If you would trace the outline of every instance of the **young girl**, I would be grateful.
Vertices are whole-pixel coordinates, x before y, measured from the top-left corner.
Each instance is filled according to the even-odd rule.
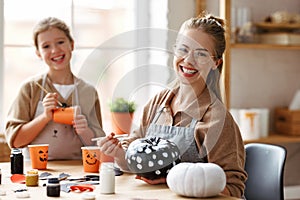
[[[111,135],[98,141],[101,151],[110,156],[114,156],[117,163],[123,170],[128,170],[125,158],[126,148],[134,139],[152,136],[158,136],[173,141],[179,148],[182,162],[207,162],[214,163],[222,167],[226,175],[227,183],[223,193],[227,195],[234,196],[239,198],[243,196],[247,174],[244,169],[245,157],[244,146],[239,129],[232,117],[225,107],[221,100],[219,84],[220,75],[222,70],[222,58],[225,48],[225,38],[224,21],[216,17],[209,15],[204,15],[196,18],[192,18],[183,23],[178,35],[174,49],[174,55],[173,64],[177,77],[177,84],[171,89],[166,89],[162,91],[153,98],[148,103],[144,108],[141,124],[139,129],[130,134],[130,138],[124,140],[123,147]],[[151,184],[161,183],[166,179],[154,180],[149,180],[139,177],[143,180]]]
[[[8,143],[11,148],[18,148],[25,147],[30,144],[41,144],[45,143],[49,144],[48,160],[55,159],[81,159],[81,146],[88,145],[95,145],[90,139],[105,135],[101,128],[102,124],[100,105],[96,89],[92,86],[74,75],[71,70],[70,62],[74,45],[74,41],[70,33],[69,27],[62,21],[56,18],[50,17],[39,22],[34,29],[33,36],[37,56],[42,59],[49,68],[47,73],[33,77],[28,81],[23,84],[17,97],[11,107],[8,114],[5,133]],[[53,122],[53,113],[59,106],[70,107],[78,106],[80,108],[76,114],[72,125]]]

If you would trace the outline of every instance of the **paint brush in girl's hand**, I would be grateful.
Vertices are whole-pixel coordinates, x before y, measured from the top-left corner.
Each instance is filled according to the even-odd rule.
[[[37,82],[35,82],[40,88],[41,89],[47,94],[49,93],[46,89]],[[60,101],[56,100],[59,105],[59,106],[64,107],[62,103]]]

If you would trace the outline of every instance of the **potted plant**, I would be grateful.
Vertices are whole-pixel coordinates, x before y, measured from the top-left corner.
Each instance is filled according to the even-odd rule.
[[[111,114],[112,130],[115,134],[129,134],[130,132],[133,119],[133,116],[136,109],[136,103],[132,101],[128,101],[123,98],[117,98],[112,101],[109,104]]]

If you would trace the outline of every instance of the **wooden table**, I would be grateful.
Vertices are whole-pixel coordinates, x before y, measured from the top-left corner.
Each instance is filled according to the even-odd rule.
[[[110,199],[139,200],[154,200],[159,199],[163,200],[174,199],[190,199],[192,198],[187,198],[177,195],[168,188],[166,184],[154,185],[150,185],[140,180],[135,179],[135,175],[124,173],[123,175],[115,177],[116,184],[115,187],[115,194],[106,195],[100,193],[100,185],[94,185],[97,187],[94,191],[96,194],[96,199]],[[43,172],[47,172],[51,173],[55,176],[58,176],[62,172],[70,174],[73,177],[82,177],[88,174],[94,174],[92,173],[87,173],[83,172],[82,161],[78,160],[72,161],[49,161],[48,163],[47,170],[39,170],[39,174]],[[6,196],[0,196],[0,200],[10,200],[16,198],[15,194],[12,190],[19,188],[26,188],[25,184],[12,183],[10,180],[10,162],[0,163],[0,168],[2,172],[2,183],[0,186],[0,190],[6,191]],[[43,187],[43,184],[47,182],[40,181],[38,187],[27,187],[28,191],[30,194],[30,199],[53,199],[53,197],[47,197],[46,192],[46,187]],[[73,192],[68,193],[61,191],[59,199],[81,199],[81,193]],[[211,200],[214,199],[221,200],[228,199],[235,200],[238,198],[229,197],[220,195],[213,198],[206,198]],[[31,168],[29,162],[25,162],[24,173]]]

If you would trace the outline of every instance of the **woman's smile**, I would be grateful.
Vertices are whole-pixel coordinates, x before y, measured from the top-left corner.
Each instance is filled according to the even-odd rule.
[[[195,75],[193,74],[195,74],[199,71],[197,70],[196,69],[185,66],[179,65],[179,66],[181,70],[181,71],[185,77],[191,77]]]

